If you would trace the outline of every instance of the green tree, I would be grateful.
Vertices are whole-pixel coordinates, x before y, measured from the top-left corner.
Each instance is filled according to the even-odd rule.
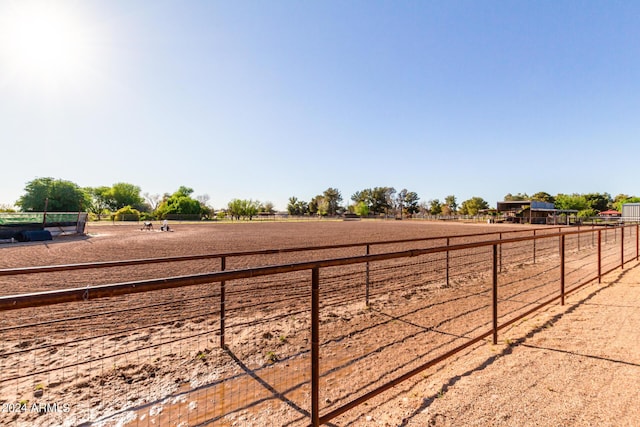
[[[184,196],[190,196],[194,191],[192,188],[184,186],[180,186],[176,192],[173,194],[178,194]]]
[[[549,194],[545,192],[537,192],[531,196],[531,200],[533,201],[537,201],[551,203],[555,203],[555,198]]]
[[[370,207],[371,206],[372,194],[372,190],[370,189],[365,189],[361,191],[356,191],[351,197],[351,199],[356,205],[361,202],[365,203],[366,205]]]
[[[595,215],[600,212],[605,211],[611,206],[613,200],[610,194],[606,193],[589,193],[584,195],[585,199],[586,199],[590,209],[595,211]],[[595,216],[594,214],[590,216]]]
[[[271,215],[275,213],[274,203],[268,201],[259,205],[259,213],[265,213]]]
[[[613,200],[613,206],[617,206],[622,202],[636,196],[632,196],[625,194],[619,194],[615,196]]]
[[[504,201],[513,201],[530,200],[530,197],[526,194],[528,193],[518,193],[515,195],[510,194],[512,193],[508,193],[508,194],[504,196]]]
[[[429,213],[432,215],[438,215],[442,214],[442,206],[441,202],[437,199],[433,199],[429,201]]]
[[[622,212],[622,205],[628,203],[640,203],[640,197],[624,195],[625,194],[621,194],[615,197],[613,204],[613,207],[620,212]]]
[[[301,215],[300,211],[298,210],[297,205],[299,201],[296,196],[293,196],[289,198],[287,207],[287,211],[289,215]]]
[[[138,210],[144,209],[144,201],[140,194],[140,187],[127,183],[121,183],[123,182],[114,184],[111,188],[109,203],[109,207],[113,212],[126,206],[130,206]]]
[[[260,204],[260,202],[249,199],[245,201],[245,207],[244,209],[245,217],[249,219],[250,220],[255,216],[256,216],[259,210]]]
[[[290,215],[298,216],[307,214],[309,210],[308,204],[304,201],[300,200],[295,196],[290,198],[287,206],[287,210]]]
[[[444,206],[447,208],[448,214],[453,215],[457,214],[458,207],[457,200],[455,196],[453,195],[449,195],[445,197]]]
[[[375,215],[386,213],[394,207],[394,197],[396,190],[392,187],[376,187],[373,189],[366,189],[356,192],[351,196],[351,200],[357,204],[363,202],[367,204],[371,213]]]
[[[156,211],[156,215],[164,219],[169,214],[192,215],[200,215],[204,212],[200,202],[190,197],[193,192],[192,188],[181,186],[178,190],[161,202]]]
[[[233,199],[228,203],[227,210],[232,219],[236,219],[239,220],[243,215],[243,205],[241,200],[239,199]]]
[[[327,215],[333,216],[337,214],[339,209],[339,205],[342,200],[341,194],[339,190],[335,188],[329,188],[324,191],[323,195],[324,203],[326,203],[326,211]]]
[[[419,195],[415,192],[409,191],[406,189],[402,189],[398,194],[398,203],[401,214],[405,214],[411,216],[416,213],[420,211],[419,204]]]
[[[257,214],[259,209],[260,203],[257,201],[242,199],[234,199],[228,203],[228,212],[231,216],[233,220],[234,219],[240,220],[242,218],[247,218],[250,220]]]
[[[575,194],[570,195],[564,194],[559,194],[555,196],[555,208],[563,210],[574,210],[581,211],[590,208],[589,204],[586,198],[582,195],[573,193]]]
[[[327,216],[329,213],[330,204],[326,197],[322,195],[318,195],[312,199],[309,204],[309,210],[311,214],[322,216]]]
[[[396,192],[395,188],[391,187],[375,187],[371,193],[371,211],[375,214],[389,213],[387,212],[393,208],[393,202],[394,196]]]
[[[317,215],[318,213],[318,198],[320,198],[323,196],[317,196],[310,200],[310,202],[308,204],[309,213],[312,215]]]
[[[489,208],[489,204],[481,197],[471,197],[473,198],[463,201],[460,209],[460,213],[464,215],[477,215],[480,210],[487,209]]]
[[[287,208],[286,208],[289,215],[301,215],[301,214],[298,208],[298,204],[299,200],[297,197],[293,196],[291,197],[290,197],[288,201]]]
[[[101,186],[99,187],[88,187],[84,189],[86,193],[90,195],[91,200],[87,210],[97,216],[98,220],[104,215],[108,214],[109,203],[110,201],[111,188],[106,186]]]
[[[330,205],[329,201],[326,197],[322,196],[320,196],[316,199],[317,213],[317,214],[321,216],[325,216],[329,215],[330,211]]]
[[[354,213],[361,216],[361,217],[365,217],[368,216],[370,211],[367,203],[363,201],[359,201],[354,207]]]
[[[16,205],[23,211],[36,211],[40,212],[45,210],[45,203],[47,211],[52,212],[76,212],[80,210],[84,211],[90,204],[90,196],[76,184],[69,181],[47,177],[45,178],[37,178],[27,183],[25,187],[25,193],[16,201]]]
[[[596,217],[599,211],[596,210],[591,208],[586,208],[588,209],[580,210],[577,214],[577,216],[581,218],[591,218]]]
[[[121,208],[112,214],[115,221],[136,221],[140,220],[140,212],[130,206],[126,206]]]

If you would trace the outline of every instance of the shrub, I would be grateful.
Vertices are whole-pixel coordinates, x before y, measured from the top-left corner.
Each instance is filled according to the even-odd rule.
[[[140,212],[130,206],[126,206],[116,211],[113,215],[113,219],[116,221],[140,221]]]
[[[593,209],[591,208],[587,208],[589,209],[584,209],[579,211],[577,215],[580,218],[592,218],[597,216],[597,212]]]
[[[153,213],[147,212],[141,212],[140,215],[140,220],[144,221],[155,220],[157,219],[155,215]]]

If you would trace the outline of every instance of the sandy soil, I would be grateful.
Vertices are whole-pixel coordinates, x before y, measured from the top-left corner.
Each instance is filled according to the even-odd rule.
[[[640,406],[636,403],[640,386],[640,327],[640,270],[635,263],[605,277],[602,284],[595,283],[570,296],[563,307],[556,305],[535,315],[501,335],[500,345],[481,344],[465,354],[446,363],[419,381],[399,387],[397,392],[375,405],[375,409],[361,416],[355,424],[405,426],[637,426],[640,419]]]
[[[0,349],[3,382],[0,388],[0,398],[4,406],[18,402],[59,403],[63,410],[1,413],[0,424],[33,425],[77,425],[91,421],[96,425],[195,425],[213,417],[215,425],[307,425],[309,404],[308,369],[309,328],[307,275],[291,274],[276,280],[254,280],[235,284],[229,291],[227,335],[228,352],[219,349],[219,290],[204,286],[115,300],[90,301],[79,306],[63,305],[0,316],[3,339]],[[580,327],[595,328],[589,320],[603,311],[593,302],[620,288],[629,275],[617,281],[613,275],[607,286],[580,291],[565,307],[553,306],[503,332],[499,346],[485,341],[331,422],[335,425],[606,425],[612,411],[585,416],[584,411],[595,408],[589,399],[606,397],[619,379],[609,364],[637,371],[637,353],[630,358],[621,341],[600,325],[616,322],[621,310],[614,305],[598,327],[595,343],[602,352],[583,351],[586,337],[576,338],[575,346],[563,347],[584,332]],[[322,411],[327,411],[384,381],[388,373],[409,369],[434,355],[424,347],[445,350],[486,324],[487,303],[486,274],[454,276],[450,287],[425,279],[445,261],[436,258],[409,264],[386,264],[374,270],[371,310],[362,305],[362,270],[323,271],[322,348]],[[523,227],[397,222],[361,222],[259,223],[200,225],[175,224],[171,233],[142,231],[134,225],[90,225],[87,238],[60,238],[53,242],[1,246],[1,268],[373,241],[516,230]],[[3,295],[219,270],[218,260],[174,264],[0,278]],[[230,259],[226,269],[362,254],[362,248],[343,250]],[[597,313],[586,313],[556,338],[538,339],[590,305]],[[617,397],[613,410],[622,411],[613,425],[624,425],[634,413],[627,399]],[[508,290],[528,304],[549,292],[543,284],[533,295],[525,295],[517,281]],[[571,370],[585,363],[611,379],[610,383]],[[547,282],[544,260],[538,260],[535,270],[523,270],[522,277],[535,273],[542,284]],[[484,259],[485,253],[471,253],[457,261],[462,271],[466,259]],[[524,265],[514,247],[512,265]],[[373,251],[399,250],[401,246],[387,245]],[[50,323],[55,318],[67,318],[63,323]],[[525,404],[518,396],[528,396]]]

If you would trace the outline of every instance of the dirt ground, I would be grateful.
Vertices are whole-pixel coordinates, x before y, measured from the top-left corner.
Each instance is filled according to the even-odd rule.
[[[634,331],[640,305],[635,269],[627,267],[622,275],[610,274],[603,285],[591,285],[570,297],[564,307],[552,306],[502,332],[499,346],[484,341],[333,421],[332,425],[374,426],[427,425],[633,425],[639,414],[627,391],[638,390],[639,352],[627,344],[637,342],[638,334]],[[213,382],[224,373],[245,371],[269,384],[279,381],[278,363],[264,367],[265,345],[274,345],[280,358],[286,360],[288,371],[304,360],[286,354],[304,355],[309,340],[293,331],[308,329],[308,319],[291,317],[295,320],[273,318],[267,330],[252,324],[250,318],[271,313],[251,310],[251,306],[237,308],[238,313],[246,313],[246,323],[236,315],[235,335],[229,344],[238,350],[233,361],[216,350],[211,336],[219,325],[200,313],[202,304],[170,292],[161,300],[154,300],[155,307],[146,309],[148,320],[141,320],[137,330],[117,319],[101,328],[82,319],[68,324],[62,334],[89,337],[83,342],[62,347],[27,330],[11,331],[16,319],[0,315],[5,341],[0,347],[0,363],[5,374],[20,369],[19,357],[33,356],[34,364],[63,364],[61,355],[71,345],[70,360],[94,352],[101,345],[103,361],[88,365],[70,381],[63,378],[36,376],[29,380],[29,388],[44,386],[45,397],[74,405],[80,399],[89,409],[72,419],[65,414],[0,414],[0,424],[31,425],[76,425],[91,419],[97,425],[120,425],[128,420],[134,425],[194,425],[202,421],[196,407],[211,398],[194,393],[182,400],[153,405],[161,396]],[[143,231],[137,225],[89,225],[87,237],[63,237],[50,242],[0,246],[0,268],[46,265],[348,243],[517,230],[524,228],[482,224],[467,225],[401,221],[361,222],[242,223],[238,224],[173,224],[173,232]],[[150,267],[87,272],[1,278],[2,295],[67,288],[139,279],[212,271],[211,263],[203,262],[168,268],[161,264]],[[289,408],[268,404],[219,418],[216,425],[306,425],[308,417],[289,413],[294,402],[305,402],[307,389],[295,385],[285,395]],[[182,339],[187,330],[195,337],[160,352],[121,361],[105,367],[109,352],[146,342],[174,340],[177,332]],[[337,333],[347,323],[355,330],[366,330],[366,322],[379,322],[373,314],[357,307],[326,315],[323,334]],[[228,269],[252,265],[300,261],[312,255],[317,260],[347,253],[316,253],[236,260]],[[259,399],[265,387],[247,386],[240,375],[233,399]],[[24,384],[0,387],[2,405],[32,397],[19,390]],[[359,346],[376,346],[381,336],[377,333],[361,334]],[[363,370],[387,369],[383,362],[369,357]],[[414,293],[403,290],[403,305],[420,304]],[[193,313],[192,319],[171,318],[173,305],[180,305],[180,313]],[[133,405],[145,407],[146,412],[133,418],[124,409]],[[329,341],[324,351],[336,355],[339,339]],[[177,378],[173,387],[159,381],[160,376]],[[333,403],[327,391],[323,407],[330,409]],[[122,381],[141,384],[139,388],[122,386]],[[104,414],[121,412],[121,416],[104,419]],[[357,383],[358,370],[353,367],[352,382]],[[260,289],[253,291],[257,310]],[[284,378],[293,384],[305,379]],[[326,380],[345,381],[345,375]],[[44,359],[41,352],[57,353]],[[105,311],[108,303],[96,307]],[[105,397],[114,402],[105,406]],[[349,308],[349,300],[339,303]]]
[[[526,226],[513,226],[498,224],[412,221],[330,221],[309,220],[280,222],[272,221],[244,221],[233,223],[171,223],[171,233],[160,232],[160,223],[156,223],[153,231],[143,231],[140,224],[116,223],[87,223],[86,237],[63,236],[49,242],[18,244],[7,244],[0,246],[3,255],[0,261],[0,268],[62,264],[72,262],[88,262],[208,253],[217,253],[266,249],[383,241],[517,230],[524,230]]]
[[[640,407],[637,402],[640,379],[640,270],[636,262],[605,277],[602,284],[595,283],[570,296],[564,306],[552,306],[504,333],[499,347],[484,343],[460,357],[445,363],[429,378],[405,387],[370,413],[361,416],[364,425],[433,426],[637,426],[640,419]]]

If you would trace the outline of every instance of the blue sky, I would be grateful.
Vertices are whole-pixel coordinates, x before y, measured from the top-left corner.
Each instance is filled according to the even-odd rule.
[[[128,182],[151,194],[171,193],[183,184],[194,189],[194,195],[209,194],[212,207],[223,208],[233,197],[269,201],[283,211],[291,195],[307,201],[329,187],[339,188],[345,202],[358,190],[382,185],[414,191],[425,201],[454,194],[459,202],[478,195],[493,205],[506,194],[519,192],[640,194],[635,168],[640,150],[640,2],[598,1],[111,1],[67,1],[45,2],[0,0],[0,203],[13,204],[31,179],[48,176],[72,181],[83,187]],[[19,28],[34,28],[26,36]]]

